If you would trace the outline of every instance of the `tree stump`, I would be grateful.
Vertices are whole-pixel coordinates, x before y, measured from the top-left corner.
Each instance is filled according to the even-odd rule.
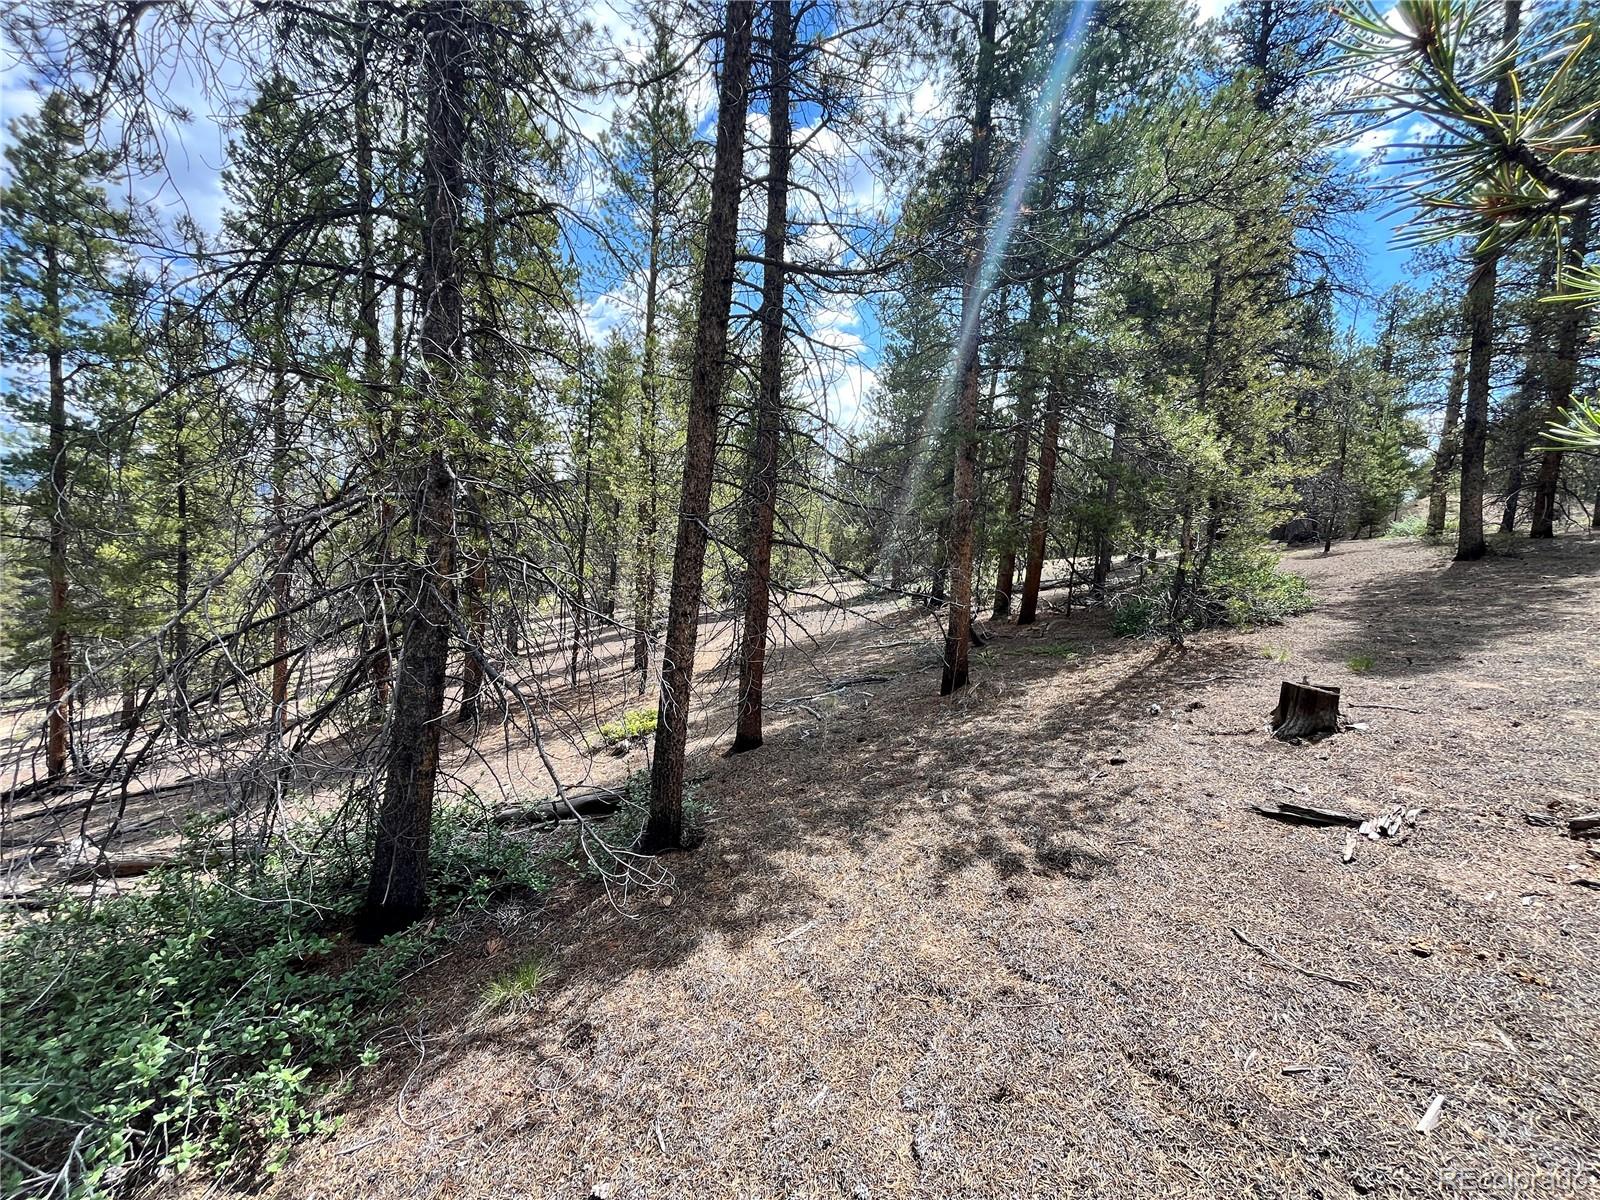
[[[1297,684],[1285,680],[1281,686],[1278,704],[1272,719],[1272,729],[1275,736],[1282,739],[1337,732],[1338,726],[1340,693],[1338,688],[1307,683]]]

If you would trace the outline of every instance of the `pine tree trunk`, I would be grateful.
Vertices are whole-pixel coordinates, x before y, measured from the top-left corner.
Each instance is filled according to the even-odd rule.
[[[191,561],[189,507],[189,491],[187,475],[186,421],[181,409],[174,424],[175,441],[173,459],[175,474],[176,545],[174,555],[174,597],[177,614],[173,634],[173,698],[174,726],[180,737],[187,737],[189,732],[189,708],[187,694],[189,635],[187,620],[184,613],[188,605],[191,582]]]
[[[1090,603],[1103,604],[1106,599],[1113,547],[1109,530],[1104,527],[1104,523],[1111,521],[1116,510],[1123,434],[1123,421],[1119,412],[1113,426],[1110,456],[1110,469],[1107,476],[1104,495],[1104,511],[1101,527],[1097,528],[1095,536],[1095,557],[1090,590]]]
[[[998,0],[983,0],[978,48],[977,85],[969,174],[971,204],[968,255],[964,285],[958,392],[954,424],[954,465],[949,552],[950,591],[940,695],[949,695],[967,684],[973,597],[973,539],[976,499],[977,416],[980,396],[980,361],[979,348],[983,291],[980,273],[985,250],[987,202],[992,136],[992,101]]]
[[[1010,615],[1014,591],[1017,554],[1022,533],[1021,518],[1031,444],[1037,386],[1037,333],[1045,323],[1043,279],[1034,281],[1030,288],[1027,321],[1028,334],[1023,349],[1023,358],[1009,468],[1008,485],[998,566],[993,617],[997,621]]]
[[[272,436],[272,481],[271,510],[275,531],[272,544],[274,560],[271,588],[273,611],[273,654],[271,688],[271,728],[275,737],[281,737],[286,722],[289,678],[288,640],[288,613],[290,605],[291,577],[288,560],[289,542],[286,495],[288,442],[286,404],[286,381],[280,371],[273,383],[271,416]],[[279,312],[280,330],[286,327],[286,315]]]
[[[644,472],[644,487],[636,506],[637,526],[635,544],[633,665],[639,693],[643,694],[649,681],[650,639],[654,629],[655,592],[657,587],[655,549],[658,526],[657,502],[658,480],[657,442],[659,421],[657,324],[659,300],[661,242],[663,234],[663,199],[660,194],[660,164],[651,159],[651,202],[641,372],[641,391],[644,404],[640,419],[638,447]]]
[[[642,853],[654,853],[681,846],[685,757],[717,432],[718,407],[724,385],[748,97],[754,3],[750,0],[730,0],[726,11],[715,152],[688,405],[683,482],[661,675],[650,812],[636,848]]]
[[[362,371],[368,417],[372,427],[374,476],[382,478],[386,471],[388,403],[384,395],[384,368],[377,289],[372,138],[373,111],[370,70],[371,38],[369,0],[362,0],[357,13],[362,33],[355,65],[355,150],[358,206],[357,240],[361,271],[358,322],[362,346]],[[374,636],[368,673],[376,709],[387,705],[391,672],[386,626],[391,605],[386,589],[394,516],[392,500],[385,494],[378,501],[377,562],[378,594],[371,620]],[[397,325],[401,301],[397,287],[395,303]]]
[[[71,753],[70,739],[71,641],[66,621],[68,596],[67,547],[69,528],[67,509],[68,472],[63,333],[60,302],[60,271],[57,247],[46,246],[45,317],[48,324],[49,422],[49,478],[48,565],[49,690],[46,729],[46,776],[56,779],[67,772]]]
[[[411,924],[426,910],[429,841],[444,707],[449,632],[454,601],[454,476],[436,437],[417,438],[427,457],[416,465],[419,473],[417,531],[424,544],[424,558],[412,565],[383,796],[377,817],[373,864],[362,922],[364,935],[373,939]],[[463,338],[463,289],[457,243],[465,185],[467,39],[464,0],[432,0],[423,11],[423,90],[427,111],[423,166],[422,355],[426,367],[425,392],[430,408],[443,413],[459,381]]]
[[[1489,249],[1476,253],[1466,301],[1468,331],[1470,341],[1465,410],[1462,426],[1461,468],[1462,472],[1457,561],[1471,561],[1483,557],[1487,548],[1484,533],[1485,464],[1493,346],[1495,295],[1499,250]],[[1508,51],[1515,45],[1520,25],[1521,0],[1504,0],[1504,22],[1500,45]],[[1494,112],[1507,113],[1513,99],[1512,84],[1508,74],[1502,73],[1496,83],[1493,99]]]
[[[785,330],[785,267],[790,146],[789,83],[791,40],[789,0],[770,0],[770,41],[769,160],[764,255],[757,421],[752,451],[749,490],[749,531],[736,736],[731,749],[736,753],[760,747],[763,739],[763,692],[770,600],[771,546],[777,485]]]
[[[1511,412],[1506,420],[1511,441],[1510,464],[1503,493],[1504,505],[1499,528],[1502,534],[1514,534],[1526,477],[1526,460],[1530,438],[1529,423],[1534,410],[1541,407],[1540,397],[1549,391],[1553,366],[1551,358],[1552,323],[1550,305],[1536,304],[1528,320],[1525,363]],[[1535,297],[1540,300],[1553,292],[1557,270],[1556,248],[1552,248],[1541,265],[1536,284]]]
[[[1556,322],[1555,347],[1547,383],[1550,403],[1550,422],[1557,424],[1564,422],[1571,402],[1577,373],[1579,347],[1588,312],[1584,305],[1569,301],[1562,304]],[[1540,457],[1531,517],[1530,538],[1549,538],[1554,536],[1554,523],[1563,453],[1558,450],[1545,450]],[[1582,268],[1587,252],[1591,217],[1588,207],[1573,212],[1569,228],[1569,264],[1575,268]]]
[[[1053,502],[1061,420],[1065,401],[1065,381],[1057,369],[1046,382],[1046,402],[1041,431],[1040,455],[1033,509],[1029,532],[1028,551],[1023,590],[1017,625],[1031,625],[1036,619],[1046,548],[1046,541]],[[1069,270],[1063,280],[1058,304],[1057,327],[1063,330],[1069,328],[1076,308],[1077,270]]]
[[[1464,335],[1458,342],[1453,355],[1453,363],[1442,427],[1431,475],[1426,532],[1436,537],[1443,533],[1446,516],[1448,478],[1456,464],[1459,451],[1458,434],[1460,415],[1466,380],[1469,340]]]
[[[1017,625],[1031,625],[1036,619],[1046,548],[1046,539],[1053,500],[1055,475],[1059,452],[1059,435],[1063,402],[1062,387],[1059,378],[1053,376],[1047,385],[1046,403],[1042,425],[1040,453],[1033,512],[1029,530],[1028,549],[1023,590]]]
[[[490,149],[483,167],[481,240],[477,246],[477,284],[474,294],[478,308],[478,334],[474,341],[473,402],[470,419],[470,444],[463,453],[469,479],[465,492],[469,535],[462,550],[467,636],[462,652],[462,683],[459,721],[471,725],[480,719],[487,668],[487,646],[490,623],[490,593],[489,556],[491,535],[484,491],[480,481],[485,472],[482,445],[487,436],[494,409],[495,364],[494,350],[497,343],[492,328],[496,310],[489,292],[498,269],[498,235],[497,208],[499,195],[497,150]]]
[[[620,526],[620,501],[614,496],[608,498],[607,503],[610,531],[606,559],[606,581],[599,611],[608,620],[615,618],[617,603],[617,594],[620,578],[619,530]]]
[[[1342,509],[1346,471],[1350,414],[1346,411],[1340,414],[1339,448],[1335,478],[1332,486],[1331,509],[1325,524],[1323,555],[1331,554],[1331,547],[1336,535],[1342,536],[1343,531],[1340,527],[1344,515]]]
[[[570,652],[568,676],[571,687],[577,685],[586,629],[586,574],[591,521],[590,511],[593,488],[593,452],[596,400],[594,387],[590,386],[585,389],[587,396],[585,427],[585,452],[582,490],[579,511],[579,526],[572,607],[573,613],[573,636]]]

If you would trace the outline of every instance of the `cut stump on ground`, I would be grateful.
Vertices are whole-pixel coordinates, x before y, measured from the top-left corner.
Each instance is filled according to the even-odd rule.
[[[1277,708],[1273,715],[1271,725],[1274,736],[1280,739],[1299,737],[1304,738],[1338,731],[1340,700],[1339,687],[1282,681]]]

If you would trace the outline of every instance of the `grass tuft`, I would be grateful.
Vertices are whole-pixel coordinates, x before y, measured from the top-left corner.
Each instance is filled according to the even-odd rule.
[[[1047,657],[1069,660],[1074,660],[1082,657],[1083,652],[1079,647],[1064,643],[1054,643],[1039,647],[1037,652]]]
[[[553,975],[553,967],[546,955],[538,954],[514,970],[491,981],[486,987],[477,1010],[480,1021],[504,1013],[526,1012],[531,1007],[534,999]]]

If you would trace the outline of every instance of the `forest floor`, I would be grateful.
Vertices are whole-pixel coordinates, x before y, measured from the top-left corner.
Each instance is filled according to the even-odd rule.
[[[1578,535],[1460,566],[1419,542],[1371,541],[1285,556],[1311,583],[1318,609],[1279,628],[1195,636],[1184,651],[1112,638],[1099,611],[995,630],[964,697],[943,702],[909,614],[840,629],[772,681],[768,695],[806,696],[820,675],[893,677],[788,709],[759,753],[723,759],[709,722],[688,771],[710,811],[705,844],[668,860],[675,885],[622,914],[593,880],[568,880],[535,904],[502,903],[413,983],[415,1006],[380,1064],[337,1101],[347,1120],[336,1136],[303,1146],[265,1189],[273,1197],[797,1197],[1589,1195],[1600,1185],[1600,859],[1550,819],[1600,807],[1599,539]],[[1423,810],[1415,830],[1341,856],[1345,830],[1278,824],[1250,807],[1290,797],[1279,785],[1306,789],[1310,800],[1374,815],[1397,803]],[[1263,732],[1281,679],[1339,684],[1358,727],[1316,744],[1283,745]],[[486,985],[533,960],[550,975],[521,1011],[476,1017]],[[1432,1133],[1414,1128],[1437,1095],[1445,1099]]]

